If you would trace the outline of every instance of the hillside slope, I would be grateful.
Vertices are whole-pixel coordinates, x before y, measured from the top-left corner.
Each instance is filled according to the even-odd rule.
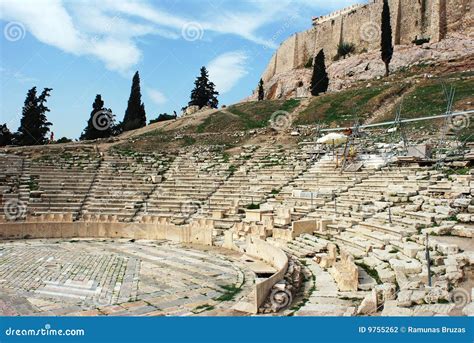
[[[374,123],[393,120],[397,109],[401,104],[403,119],[442,114],[447,110],[443,87],[455,88],[454,111],[473,109],[474,97],[474,55],[467,59],[455,60],[439,65],[421,65],[399,71],[387,78],[356,82],[348,89],[315,97],[284,100],[270,100],[239,103],[219,110],[199,112],[191,116],[186,116],[170,122],[159,123],[121,136],[120,141],[121,148],[145,151],[152,150],[165,150],[194,145],[223,145],[230,147],[265,141],[273,141],[285,144],[294,144],[304,139],[306,134],[311,134],[317,126],[323,127],[335,127],[351,125],[357,121],[361,123]],[[417,134],[423,133],[427,135],[438,132],[444,120],[427,121],[406,126]],[[466,136],[472,130],[470,126],[459,134]],[[276,114],[279,121],[276,126],[272,121]],[[290,135],[295,129],[301,135]]]

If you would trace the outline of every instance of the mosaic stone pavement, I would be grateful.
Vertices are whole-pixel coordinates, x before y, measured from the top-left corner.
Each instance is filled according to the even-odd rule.
[[[165,242],[113,240],[29,240],[0,243],[0,315],[115,315],[135,316],[148,315],[202,315],[208,313],[212,315],[226,310],[250,293],[254,280],[254,275],[245,265],[242,256],[215,248],[188,247]]]

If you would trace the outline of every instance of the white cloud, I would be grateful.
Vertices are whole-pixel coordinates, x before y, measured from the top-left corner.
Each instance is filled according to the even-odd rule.
[[[146,91],[148,96],[156,105],[160,105],[165,104],[168,100],[165,95],[161,92],[155,89],[149,88],[147,88]]]
[[[2,1],[0,9],[0,18],[7,20],[16,20],[24,24],[29,32],[42,42],[56,47],[67,52],[74,53],[78,53],[83,45],[83,41],[81,35],[75,28],[73,24],[72,19],[59,0],[26,0],[22,1]]]
[[[105,63],[107,68],[111,70],[116,70],[125,73],[132,67],[138,63],[141,57],[141,52],[133,42],[129,40],[119,40],[115,38],[106,38],[97,41],[90,46],[93,51],[93,55],[99,58]]]
[[[141,59],[141,53],[133,40],[126,36],[122,35],[103,34],[103,32],[85,30],[82,26],[82,31],[76,28],[73,18],[65,8],[60,0],[24,0],[22,1],[7,1],[1,3],[0,12],[0,18],[7,20],[13,20],[21,22],[32,35],[41,42],[55,47],[63,51],[77,55],[91,55],[103,61],[108,69],[125,73]]]
[[[231,90],[241,78],[248,74],[246,63],[248,57],[244,52],[238,51],[230,52],[220,55],[214,59],[208,64],[207,68],[209,72],[209,77],[211,81],[215,83],[216,87],[220,94],[223,94]]]

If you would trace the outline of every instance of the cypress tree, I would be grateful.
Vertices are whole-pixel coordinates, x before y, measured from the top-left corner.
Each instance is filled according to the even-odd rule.
[[[195,81],[195,87],[191,93],[191,100],[188,104],[188,106],[198,106],[200,109],[205,106],[209,106],[212,108],[218,108],[218,101],[217,97],[219,94],[215,89],[214,83],[210,81],[207,69],[203,66],[200,70],[200,76],[197,77]]]
[[[141,101],[140,79],[138,70],[133,77],[131,91],[127,107],[122,125],[123,131],[133,130],[142,127],[146,125],[146,116],[144,104]]]
[[[315,58],[313,65],[313,72],[311,82],[311,95],[316,96],[327,91],[329,83],[328,75],[326,71],[325,60],[325,55],[323,50],[321,49]]]
[[[4,146],[11,145],[12,143],[13,136],[6,124],[1,125],[0,126],[0,146]]]
[[[264,80],[260,79],[258,87],[258,101],[260,101],[264,100],[264,94],[263,81]]]
[[[92,110],[86,127],[80,137],[80,140],[91,140],[101,138],[111,137],[114,123],[114,117],[111,110],[104,107],[104,102],[102,99],[100,94],[97,94],[94,102],[92,106]]]
[[[28,91],[22,111],[22,117],[18,131],[16,135],[16,140],[19,145],[38,145],[45,144],[47,141],[46,134],[50,131],[49,127],[53,123],[48,122],[45,114],[51,110],[45,105],[50,94],[51,88],[45,88],[38,98],[35,86]]]
[[[385,64],[386,73],[385,74],[386,77],[389,76],[390,71],[389,69],[389,65],[393,56],[393,52],[394,48],[392,42],[392,32],[391,23],[390,10],[389,5],[387,0],[384,0],[382,13],[381,20],[381,55],[382,59]]]

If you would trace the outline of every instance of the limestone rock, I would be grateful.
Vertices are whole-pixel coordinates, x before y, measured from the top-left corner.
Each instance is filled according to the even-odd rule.
[[[375,290],[374,290],[368,294],[362,301],[357,310],[357,314],[362,315],[366,315],[373,314],[377,312],[377,295]]]

